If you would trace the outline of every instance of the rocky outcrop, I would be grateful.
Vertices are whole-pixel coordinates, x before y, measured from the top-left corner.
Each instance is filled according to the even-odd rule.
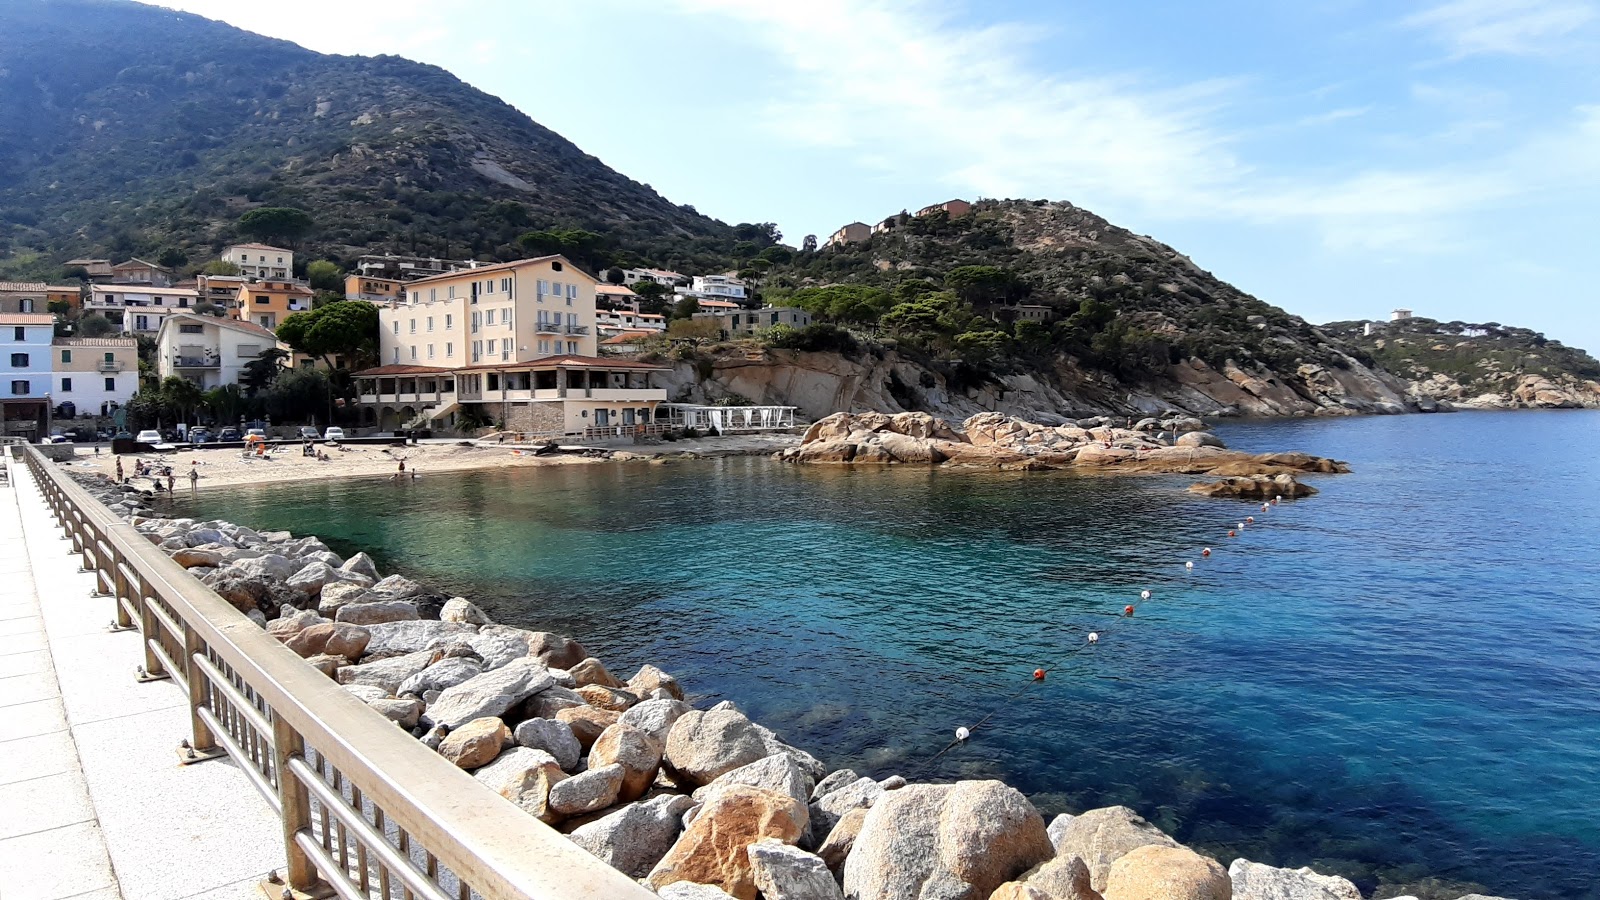
[[[1216,861],[1183,847],[1168,847],[1149,845],[1132,850],[1112,864],[1103,893],[1104,900],[1232,900],[1232,889],[1228,874]]]
[[[758,890],[747,848],[761,840],[773,839],[786,844],[793,844],[807,828],[807,808],[788,795],[744,785],[731,785],[709,798],[678,841],[649,875],[646,884],[655,889],[675,882],[686,881],[716,886],[739,900],[754,900]]]
[[[1265,501],[1278,498],[1287,499],[1296,499],[1316,494],[1318,489],[1299,482],[1293,475],[1283,474],[1275,476],[1260,475],[1244,477],[1229,477],[1213,482],[1204,482],[1191,485],[1187,490],[1207,497]]]
[[[1228,870],[1234,900],[1362,900],[1362,895],[1352,882],[1340,877],[1320,875],[1308,867],[1293,870],[1273,867],[1240,858],[1234,860]]]
[[[1091,887],[1104,892],[1112,864],[1131,851],[1144,846],[1177,847],[1178,843],[1127,807],[1117,806],[1088,811],[1068,821],[1053,842],[1058,856],[1082,859],[1091,874]]]

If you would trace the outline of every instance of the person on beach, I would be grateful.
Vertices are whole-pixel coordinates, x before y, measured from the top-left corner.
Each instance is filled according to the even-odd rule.
[[[197,484],[200,477],[196,467],[192,466],[188,476],[191,486],[191,491],[197,490]]]
[[[126,483],[123,466],[122,461],[119,456],[116,460],[116,466],[115,470],[116,476],[116,481],[119,483]]]
[[[166,477],[166,488],[170,496],[174,493],[175,477],[169,468]]]
[[[406,467],[405,458],[401,457],[398,463],[398,473],[402,474],[406,471]]]

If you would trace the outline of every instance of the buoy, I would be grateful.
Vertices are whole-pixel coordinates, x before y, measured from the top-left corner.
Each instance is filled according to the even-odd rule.
[[[1253,516],[1247,516],[1246,522],[1252,525],[1255,521]]]
[[[1238,522],[1236,528],[1240,531],[1244,530],[1245,526],[1245,522]]]
[[[1034,669],[1033,678],[1037,681],[1044,680],[1046,676],[1046,671],[1042,668]]]
[[[1134,608],[1131,604],[1124,607],[1124,615],[1131,617],[1134,612]]]
[[[1276,495],[1273,501],[1274,505],[1278,503],[1282,500],[1282,495]]]
[[[1091,632],[1088,636],[1088,642],[1091,644],[1096,644],[1099,639],[1099,635],[1095,632]]]
[[[1210,548],[1204,548],[1202,552],[1202,557],[1209,557],[1212,552]]]
[[[1231,538],[1236,537],[1236,532],[1232,530],[1227,532],[1227,536]]]
[[[1151,592],[1147,589],[1141,592],[1140,596],[1141,600],[1149,600],[1151,597]]]
[[[1265,513],[1269,511],[1270,508],[1268,503],[1263,503],[1261,506],[1261,511]]]
[[[956,740],[964,742],[970,737],[970,730],[964,726],[956,727],[955,734]]]
[[[1194,563],[1191,561],[1185,561],[1185,568],[1188,570],[1192,570],[1194,567]]]

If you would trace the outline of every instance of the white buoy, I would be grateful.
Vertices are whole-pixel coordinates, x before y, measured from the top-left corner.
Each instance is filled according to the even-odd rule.
[[[1151,597],[1151,592],[1147,589],[1141,592],[1140,596],[1141,600],[1149,600]]]
[[[1242,531],[1245,527],[1245,523],[1240,521],[1237,525],[1237,530]]]
[[[1185,561],[1185,568],[1188,570],[1192,570],[1194,567],[1194,563],[1191,561]]]
[[[1088,641],[1090,644],[1094,644],[1098,643],[1099,637],[1098,632],[1091,632],[1088,636]]]
[[[1281,495],[1276,495],[1273,502],[1275,504],[1281,501],[1282,497]]]
[[[957,741],[966,741],[970,736],[970,730],[964,726],[960,726],[955,729],[955,736]]]

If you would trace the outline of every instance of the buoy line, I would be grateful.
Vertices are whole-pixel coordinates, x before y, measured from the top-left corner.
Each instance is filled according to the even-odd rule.
[[[1032,677],[1024,681],[1019,689],[999,701],[996,706],[970,726],[956,726],[952,740],[922,763],[908,779],[913,780],[923,777],[935,762],[951,750],[966,743],[974,733],[989,723],[992,719],[1035,685],[1045,681],[1050,671],[1078,654],[1096,647],[1103,636],[1125,621],[1135,617],[1138,605],[1152,601],[1157,595],[1150,587],[1140,591],[1137,602],[1125,605],[1113,622],[1089,632],[1083,641],[1067,649],[1044,665],[1036,667],[1032,672]],[[1236,522],[1234,527],[1226,531],[1227,537],[1236,538],[1243,534],[1247,526],[1255,527],[1259,524],[1254,516],[1247,516],[1245,520]],[[1260,511],[1267,514],[1284,499],[1279,494],[1270,501],[1261,503]],[[1192,573],[1195,569],[1194,560],[1186,560],[1184,566],[1186,573]],[[1210,558],[1213,552],[1211,547],[1204,547],[1199,554],[1204,559]]]

